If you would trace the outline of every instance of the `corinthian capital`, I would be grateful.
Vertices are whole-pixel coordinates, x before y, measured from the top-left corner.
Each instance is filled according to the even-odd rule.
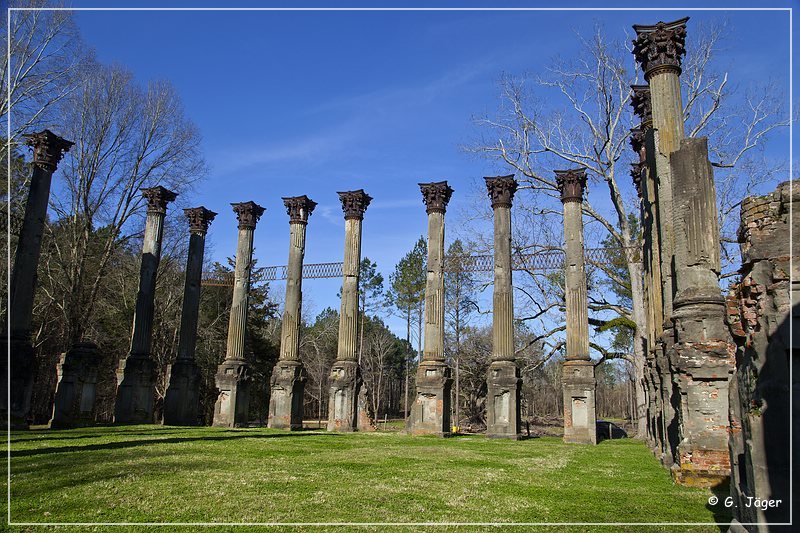
[[[586,168],[576,168],[578,169],[560,170],[554,170],[558,187],[561,193],[561,199],[562,203],[573,202],[582,202],[583,196],[587,181]]]
[[[75,144],[58,136],[49,130],[45,129],[42,132],[22,135],[26,138],[25,144],[33,148],[33,164],[49,172],[54,172],[63,155]]]
[[[669,23],[659,22],[655,25],[634,25],[633,28],[637,35],[633,42],[633,52],[636,59],[641,65],[647,79],[660,71],[667,70],[673,70],[680,74],[682,57],[685,53],[686,23],[690,18],[686,17]]]
[[[513,198],[518,186],[513,174],[512,175],[492,177],[484,177],[493,209],[499,207],[512,207]]]
[[[645,160],[645,134],[644,127],[641,125],[630,130],[630,137],[629,141],[631,146],[635,153],[639,156],[640,160]]]
[[[205,234],[208,230],[209,225],[214,219],[217,214],[201,206],[200,207],[184,209],[184,212],[190,223],[190,233],[200,233]]]
[[[653,121],[652,114],[651,95],[649,85],[631,85],[631,105],[635,114],[641,119],[642,128],[648,128],[652,126]]]
[[[237,216],[239,229],[255,229],[257,223],[266,209],[252,201],[247,202],[239,203],[232,203],[233,209]]]
[[[642,176],[645,166],[645,162],[639,162],[635,163],[631,163],[631,169],[630,173],[637,192],[638,197],[642,199]]]
[[[440,181],[442,182],[422,183],[419,184],[423,197],[423,200],[426,206],[426,212],[429,214],[436,212],[444,214],[447,206],[454,190],[448,185],[447,181]]]
[[[167,205],[170,202],[175,200],[178,194],[161,186],[157,186],[150,188],[143,188],[141,189],[143,197],[148,201],[148,213],[152,213],[165,214]]]
[[[346,220],[349,219],[356,219],[361,220],[366,210],[372,199],[369,195],[364,192],[362,188],[358,190],[352,191],[338,192]]]
[[[305,194],[301,196],[293,197],[286,197],[282,198],[287,209],[287,213],[290,218],[290,223],[299,223],[306,224],[317,203],[308,198]]]

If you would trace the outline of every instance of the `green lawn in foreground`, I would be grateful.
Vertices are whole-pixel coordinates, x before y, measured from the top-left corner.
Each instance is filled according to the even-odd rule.
[[[470,436],[442,439],[390,433],[333,434],[320,431],[289,432],[262,429],[184,428],[154,426],[124,426],[61,431],[39,430],[11,433],[11,522],[563,522],[711,522],[730,519],[708,509],[709,491],[673,486],[668,472],[658,464],[642,442],[632,440],[605,441],[596,446],[568,445],[556,438],[537,438],[518,442]]]

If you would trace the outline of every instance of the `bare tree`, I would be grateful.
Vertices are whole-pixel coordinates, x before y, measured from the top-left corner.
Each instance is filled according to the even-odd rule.
[[[94,308],[113,253],[141,231],[143,202],[139,188],[161,185],[180,193],[190,190],[191,185],[205,174],[205,166],[199,152],[199,135],[194,125],[184,117],[178,95],[167,82],[152,82],[145,90],[136,85],[130,73],[121,68],[91,63],[82,68],[79,88],[63,99],[59,107],[64,117],[63,135],[76,143],[60,166],[64,184],[56,188],[51,198],[51,207],[56,222],[47,226],[52,253],[43,260],[44,274],[42,282],[46,305],[55,306],[63,317],[67,344],[77,342],[93,329]]]
[[[592,324],[601,326],[605,321],[597,317],[624,317],[637,326],[633,354],[602,353],[604,358],[619,356],[633,359],[636,376],[636,401],[640,432],[644,430],[645,393],[643,386],[645,320],[640,243],[628,216],[638,211],[637,201],[620,180],[628,178],[628,163],[633,153],[627,147],[630,128],[634,125],[629,106],[630,86],[638,81],[637,70],[625,39],[609,40],[603,28],[597,27],[588,39],[580,38],[582,53],[574,60],[554,59],[546,75],[532,78],[504,76],[501,80],[501,106],[497,116],[476,118],[485,137],[467,150],[498,161],[517,174],[521,186],[514,210],[524,218],[536,218],[539,225],[560,227],[561,210],[558,191],[552,169],[579,166],[587,167],[590,178],[590,196],[583,204],[583,213],[588,218],[587,233],[595,232],[595,243],[607,237],[624,252],[628,279],[620,279],[618,273],[602,264],[596,265],[613,283],[630,284],[631,306],[625,306],[596,290],[590,299],[590,310],[597,314]],[[722,30],[718,29],[691,32],[682,83],[685,96],[685,117],[689,134],[709,136],[720,192],[721,216],[728,216],[732,211],[736,196],[752,182],[747,161],[754,157],[771,131],[788,123],[788,115],[777,103],[771,84],[747,98],[747,106],[738,106],[727,91],[728,75],[714,73],[711,68]],[[535,315],[542,329],[556,333],[560,310],[536,273],[531,272],[522,288],[543,312]],[[518,250],[537,250],[551,246],[553,241],[533,244],[518,232],[514,240]],[[595,198],[601,206],[610,204],[610,208],[595,207]]]

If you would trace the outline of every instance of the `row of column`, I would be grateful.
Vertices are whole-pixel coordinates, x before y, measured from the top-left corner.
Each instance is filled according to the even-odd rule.
[[[655,452],[671,470],[676,481],[686,485],[712,486],[723,482],[730,474],[730,460],[728,452],[728,386],[734,365],[732,340],[724,318],[724,301],[719,287],[720,246],[715,187],[705,138],[685,139],[680,85],[681,61],[685,51],[686,24],[688,17],[669,23],[660,22],[652,26],[636,25],[632,52],[643,69],[647,85],[632,86],[632,104],[642,124],[632,131],[631,143],[639,158],[631,170],[640,196],[643,226],[647,353],[645,387],[648,394],[648,437]]]

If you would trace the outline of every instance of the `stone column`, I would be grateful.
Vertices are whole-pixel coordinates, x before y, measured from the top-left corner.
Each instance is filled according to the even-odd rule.
[[[773,530],[765,524],[790,523],[791,454],[796,458],[799,444],[797,438],[791,439],[791,431],[798,429],[798,383],[800,314],[797,310],[800,299],[800,280],[796,274],[800,259],[796,242],[790,250],[790,233],[800,235],[800,189],[784,181],[769,195],[744,198],[741,208],[741,223],[738,236],[742,254],[742,281],[734,286],[728,298],[728,322],[737,344],[735,380],[731,383],[731,435],[729,441],[731,460],[731,495],[736,503],[732,508],[736,523],[762,523],[758,531]],[[768,508],[755,506],[750,498],[762,500],[781,500],[780,504]],[[794,421],[792,415],[790,387],[794,388]],[[729,531],[743,531],[740,526]],[[790,364],[796,369],[792,377]]]
[[[185,276],[185,282],[179,338],[178,353],[175,363],[170,366],[168,383],[164,405],[164,425],[201,425],[199,388],[202,377],[200,369],[195,360],[195,353],[201,290],[201,283],[206,235],[210,224],[217,214],[203,207],[198,207],[184,210],[190,224],[190,237]]]
[[[487,376],[487,436],[517,439],[520,435],[521,421],[520,405],[522,380],[515,360],[512,275],[511,262],[511,207],[517,184],[512,175],[484,178],[486,183],[494,214],[494,263],[493,318],[493,348]]]
[[[225,427],[246,426],[248,422],[249,390],[251,376],[249,364],[245,360],[245,344],[248,310],[248,301],[252,263],[253,239],[255,228],[265,209],[254,202],[248,202],[231,204],[239,222],[239,228],[234,277],[234,285],[225,359],[219,366],[215,377],[216,385],[220,392],[215,405],[213,425]]]
[[[337,356],[330,373],[329,383],[328,431],[350,432],[371,429],[366,402],[361,400],[363,387],[357,354],[357,347],[359,316],[359,273],[361,257],[361,241],[363,216],[372,198],[362,190],[338,192],[344,213],[345,223],[345,235],[342,291]]]
[[[661,372],[663,405],[663,416],[662,425],[665,437],[662,461],[665,465],[670,465],[675,461],[678,443],[681,439],[677,411],[680,395],[671,379],[676,370],[671,367],[667,354],[671,349],[675,336],[672,319],[672,303],[675,297],[674,260],[675,237],[673,231],[673,187],[669,156],[677,149],[684,136],[683,109],[680,88],[681,61],[685,51],[686,25],[688,17],[672,22],[660,22],[655,25],[633,25],[637,36],[633,43],[633,53],[643,70],[648,83],[653,125],[652,152],[648,151],[648,165],[655,170],[658,225],[661,263],[663,324],[656,359]]]
[[[444,221],[446,208],[453,191],[446,181],[420,184],[428,218],[427,275],[425,299],[424,345],[422,359],[416,374],[416,383],[417,395],[412,407],[408,422],[408,430],[411,434],[449,436],[451,432],[451,370],[445,361],[444,346]]]
[[[596,444],[595,390],[596,386],[594,366],[589,354],[588,307],[584,253],[582,210],[582,201],[587,179],[585,168],[555,171],[564,208],[566,325],[566,356],[562,371],[562,379],[564,410],[564,441],[572,443]]]
[[[33,156],[31,182],[10,281],[10,292],[9,323],[10,335],[7,339],[10,359],[3,358],[3,376],[7,375],[6,363],[10,363],[10,406],[6,404],[8,396],[7,383],[3,377],[2,396],[3,417],[10,416],[11,429],[27,429],[35,366],[35,354],[31,339],[32,315],[42,237],[49,199],[52,176],[64,154],[74,144],[46,130],[39,133],[25,135],[27,144],[33,148]]]
[[[161,186],[151,188],[142,189],[143,196],[148,201],[148,207],[144,233],[139,285],[134,316],[130,351],[128,356],[120,362],[117,372],[118,387],[116,397],[114,422],[119,423],[154,423],[154,399],[156,379],[156,369],[150,353],[151,348],[155,293],[157,271],[160,259],[164,221],[167,204],[175,199],[177,194]]]
[[[677,291],[673,304],[673,319],[675,330],[675,342],[668,354],[674,371],[673,380],[680,394],[679,420],[681,437],[676,464],[672,466],[674,479],[681,484],[697,486],[714,486],[723,482],[730,476],[730,461],[728,453],[729,383],[734,367],[735,347],[725,323],[725,303],[719,287],[720,247],[715,188],[712,169],[708,159],[707,138],[683,139],[680,150],[672,153],[670,160],[673,182],[676,280]]]
[[[272,372],[270,384],[271,395],[269,407],[268,427],[283,429],[303,429],[304,386],[308,376],[299,356],[299,332],[301,317],[302,295],[302,273],[305,244],[305,236],[308,219],[317,204],[305,196],[294,197],[283,198],[290,220],[290,244],[287,268],[286,293],[282,323],[279,358]]]

